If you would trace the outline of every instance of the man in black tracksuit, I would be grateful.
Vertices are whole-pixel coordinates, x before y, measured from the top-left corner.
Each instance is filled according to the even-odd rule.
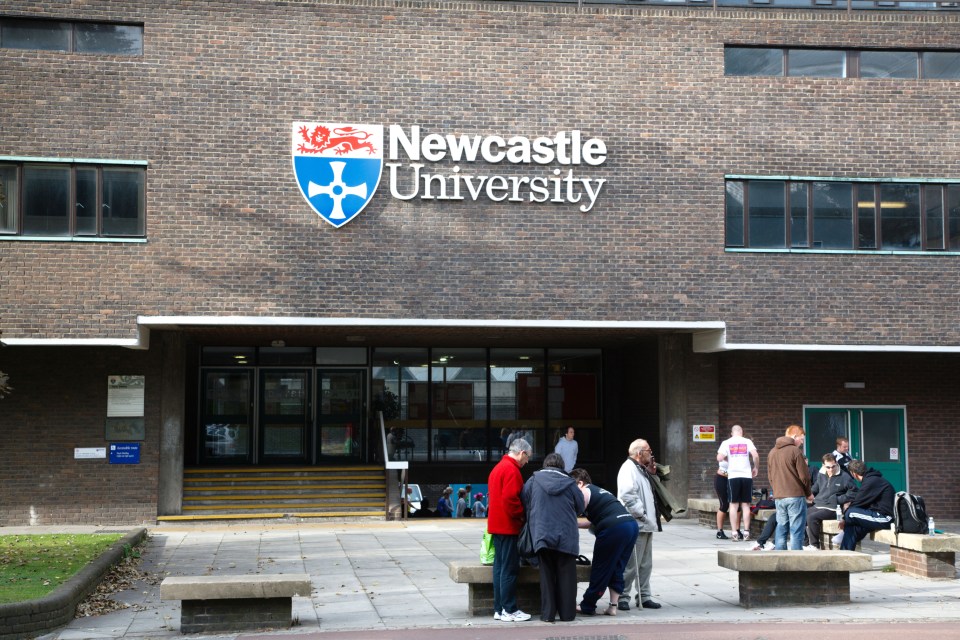
[[[849,472],[861,485],[850,506],[845,513],[841,526],[843,530],[841,550],[854,550],[859,542],[871,531],[888,528],[893,519],[893,512],[895,491],[892,485],[875,469],[868,469],[862,460],[853,460],[848,467]]]

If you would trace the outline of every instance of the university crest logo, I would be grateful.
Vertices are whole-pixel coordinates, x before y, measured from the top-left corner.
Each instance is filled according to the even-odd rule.
[[[383,126],[338,123],[292,122],[292,152],[294,172],[301,192],[308,203],[321,217],[335,227],[341,227],[358,215],[371,199],[379,184],[383,162]]]

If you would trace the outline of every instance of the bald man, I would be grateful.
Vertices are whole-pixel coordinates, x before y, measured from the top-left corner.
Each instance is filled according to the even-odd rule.
[[[754,444],[750,439],[743,437],[743,428],[739,425],[734,425],[731,429],[731,437],[721,443],[717,455],[718,462],[727,461],[727,477],[730,523],[733,541],[749,540],[753,479],[757,475],[759,466],[759,454]],[[739,529],[741,510],[744,530]]]

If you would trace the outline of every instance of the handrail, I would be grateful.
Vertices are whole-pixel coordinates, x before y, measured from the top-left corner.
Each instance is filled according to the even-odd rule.
[[[395,461],[390,459],[387,441],[384,419],[382,411],[377,411],[378,415],[381,435],[381,441],[383,452],[385,471],[396,470],[399,472],[400,480],[400,491],[397,502],[399,506],[400,515],[400,519],[406,519],[408,515],[405,498],[408,480],[408,474],[409,462],[405,460],[403,461]],[[386,503],[385,507],[388,518],[391,511],[391,496],[396,495],[394,492],[394,484],[389,473],[386,473],[387,479]]]

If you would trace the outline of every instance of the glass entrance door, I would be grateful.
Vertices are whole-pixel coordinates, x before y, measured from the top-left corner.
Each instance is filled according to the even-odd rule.
[[[310,370],[285,370],[261,369],[260,374],[260,410],[259,421],[260,443],[260,460],[267,463],[284,463],[301,464],[309,461],[308,435],[310,431]]]
[[[366,373],[364,369],[322,369],[317,371],[317,395],[318,400],[317,423],[319,435],[317,439],[318,459],[324,461],[354,462],[360,459],[362,448],[362,427],[365,423]]]
[[[836,438],[847,437],[850,443],[850,456],[855,459],[863,459],[867,466],[877,470],[899,491],[907,490],[905,423],[905,408],[870,407],[852,408],[830,407],[806,407],[805,414],[807,437],[806,446],[811,465],[819,467],[822,455],[834,451]]]
[[[253,372],[250,368],[229,370],[205,370],[202,375],[202,393],[200,423],[200,458],[203,463],[222,463],[233,464],[252,461]]]

